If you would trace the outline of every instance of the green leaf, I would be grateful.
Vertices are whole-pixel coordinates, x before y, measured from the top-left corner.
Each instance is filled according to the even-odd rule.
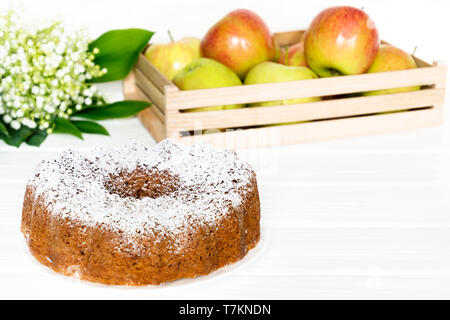
[[[99,106],[91,107],[84,109],[74,114],[73,113],[73,117],[79,117],[94,120],[101,120],[121,118],[129,117],[137,113],[146,108],[150,105],[149,102],[137,101],[121,101],[115,103],[103,106]]]
[[[90,121],[76,120],[72,120],[71,123],[77,127],[80,131],[84,133],[97,134],[105,135],[109,136],[109,132],[101,125],[95,122]]]
[[[75,125],[71,123],[71,121],[64,118],[57,117],[54,122],[55,124],[54,133],[61,133],[70,134],[75,136],[82,140],[83,140],[82,133]]]
[[[7,127],[8,135],[2,132],[0,132],[0,138],[5,141],[6,144],[13,146],[18,147],[33,133],[31,129],[25,126],[21,126],[20,130],[15,130],[11,128]]]
[[[121,80],[126,77],[136,63],[139,55],[150,40],[154,33],[153,32],[141,29],[125,29],[121,30],[113,30],[105,33],[89,44],[89,50],[92,52],[94,48],[98,48],[99,52],[95,57],[94,62],[102,68],[106,68],[108,70],[107,74],[99,78],[92,79],[91,82],[103,82]]]
[[[8,136],[9,134],[7,129],[3,123],[1,121],[0,123],[0,133],[2,133]]]
[[[34,133],[25,141],[28,145],[39,147],[43,142],[44,142],[47,137],[47,134],[43,131],[38,131]]]

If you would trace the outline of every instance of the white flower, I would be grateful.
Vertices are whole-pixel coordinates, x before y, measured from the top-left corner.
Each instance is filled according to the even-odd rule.
[[[32,120],[28,119],[23,119],[26,120],[26,123],[23,123],[23,124],[32,129],[36,128],[37,125],[35,124],[37,123]]]
[[[13,120],[13,122],[12,120],[10,124],[11,128],[13,128],[15,130],[16,130],[20,129],[21,125],[17,120]]]
[[[4,115],[3,117],[3,121],[6,123],[10,123],[12,120],[11,116],[7,115]]]
[[[8,50],[4,47],[0,47],[0,59],[4,59],[8,54]]]
[[[55,112],[55,108],[52,106],[48,105],[44,107],[44,110],[49,113],[51,114]]]
[[[36,105],[40,110],[43,106],[44,102],[44,98],[40,96],[37,96],[36,99]]]
[[[73,52],[72,54],[71,52],[70,58],[73,60],[71,61],[77,62],[79,60],[80,56],[81,55],[77,52]]]
[[[56,47],[55,52],[60,55],[64,53],[66,48],[64,44],[62,43],[61,43]]]
[[[67,118],[75,110],[79,111],[86,105],[91,105],[95,101],[104,102],[105,99],[94,86],[85,80],[105,75],[107,70],[98,66],[94,63],[95,55],[99,53],[98,47],[94,49],[92,53],[88,52],[89,42],[84,32],[66,33],[61,23],[55,23],[45,28],[39,30],[33,26],[27,29],[17,24],[17,19],[11,12],[0,17],[0,120],[15,130],[19,129],[22,125],[32,129],[38,128],[49,133],[53,132],[53,120],[55,116]]]

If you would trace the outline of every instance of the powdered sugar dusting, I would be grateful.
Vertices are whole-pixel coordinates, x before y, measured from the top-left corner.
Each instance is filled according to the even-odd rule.
[[[135,251],[139,251],[135,244],[136,237],[149,233],[161,240],[171,236],[179,246],[183,246],[182,235],[197,226],[213,226],[224,217],[232,207],[239,207],[242,203],[242,191],[252,189],[253,169],[246,163],[239,160],[233,151],[217,150],[203,143],[187,146],[176,143],[170,140],[165,140],[149,148],[137,142],[132,142],[119,149],[110,149],[99,146],[86,154],[71,150],[67,150],[61,154],[59,158],[51,161],[43,161],[36,170],[34,178],[28,183],[35,189],[35,200],[39,197],[44,200],[51,214],[72,221],[76,221],[88,226],[100,226],[123,234],[125,245]],[[109,190],[106,185],[110,177],[133,172],[135,169],[150,173],[166,172],[176,179],[177,186],[172,192],[153,198],[148,196],[140,198],[122,196]]]

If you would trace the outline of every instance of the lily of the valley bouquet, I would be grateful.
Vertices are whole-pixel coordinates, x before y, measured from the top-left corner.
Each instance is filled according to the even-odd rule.
[[[134,65],[140,53],[152,36],[152,32],[140,29],[115,30],[107,32],[94,41],[89,41],[85,31],[67,32],[62,23],[58,22],[42,28],[29,28],[18,23],[16,15],[12,12],[0,16],[0,139],[10,145],[19,146],[24,142],[30,145],[39,146],[51,133],[67,133],[82,138],[83,133],[109,134],[105,128],[94,121],[107,119],[127,117],[135,114],[148,106],[148,102],[132,101],[122,101],[109,104],[100,91],[96,88],[95,83],[121,80],[126,76]]]

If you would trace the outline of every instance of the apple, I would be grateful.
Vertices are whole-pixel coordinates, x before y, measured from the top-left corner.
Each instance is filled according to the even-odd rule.
[[[198,58],[187,65],[174,77],[173,82],[180,90],[191,90],[211,88],[225,87],[242,85],[242,82],[234,72],[224,65],[212,59],[206,58]],[[244,106],[236,103],[236,105],[216,106],[201,108],[188,109],[187,111],[207,111],[239,108]]]
[[[303,42],[299,42],[299,43],[293,45],[289,47],[284,50],[282,50],[280,56],[278,60],[278,63],[283,64],[290,66],[299,66],[308,67],[308,65],[306,59],[304,48],[304,44]]]
[[[365,12],[359,9],[347,6],[339,6],[326,9],[317,15],[313,20],[307,31],[305,38],[305,52],[308,65],[321,77],[327,77],[341,75],[348,75],[365,73],[372,65],[379,47],[379,39],[378,32],[373,22]]]
[[[200,44],[201,40],[199,38],[191,37],[186,37],[181,40],[181,41],[188,44],[190,48],[195,55],[196,59],[197,58],[201,57],[200,50]]]
[[[178,41],[174,41],[169,31],[171,42],[166,44],[153,44],[145,51],[145,55],[150,62],[169,80],[171,81],[178,72],[188,64],[194,60],[200,57],[199,52],[199,48],[200,40],[193,38],[185,38]]]
[[[269,83],[293,81],[301,80],[314,79],[318,77],[313,71],[308,68],[299,66],[288,66],[273,62],[268,61],[259,64],[251,69],[246,76],[244,83],[245,85]],[[317,101],[321,99],[317,97],[290,99],[274,101],[254,103],[250,106],[270,106],[294,104]]]
[[[390,45],[381,45],[373,63],[368,72],[369,73],[388,72],[392,71],[413,69],[418,68],[412,56],[400,49]],[[390,89],[380,90],[363,93],[363,95],[374,95],[387,94],[420,90],[421,86],[412,86],[414,87],[409,87]]]
[[[209,30],[201,41],[201,56],[213,59],[222,63],[231,69],[242,79],[252,67],[262,62],[275,59],[277,48],[276,42],[273,38],[271,33],[265,23],[258,15],[251,11],[243,9],[238,9],[231,12],[224,17],[213,26]]]

